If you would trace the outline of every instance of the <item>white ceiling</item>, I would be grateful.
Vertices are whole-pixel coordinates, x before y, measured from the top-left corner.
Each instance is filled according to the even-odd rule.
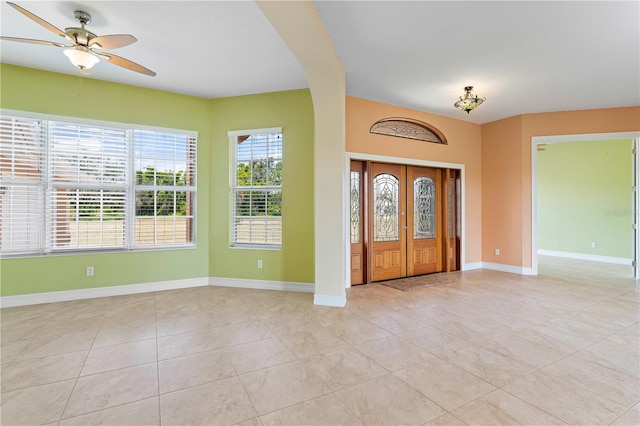
[[[615,107],[640,105],[640,1],[501,2],[471,1],[315,1],[316,6],[346,72],[347,94],[478,123],[483,123],[524,113]],[[18,4],[60,28],[76,26],[72,11],[79,9],[91,13],[94,19],[87,27],[96,34],[131,33],[139,39],[136,43],[113,52],[158,72],[156,77],[148,77],[105,63],[98,64],[90,77],[208,98],[258,93],[308,87],[303,71],[254,1],[23,1],[17,0]],[[77,71],[58,48],[2,41],[0,55],[2,62],[76,75]],[[1,35],[57,41],[62,40],[2,2],[0,9]],[[477,94],[487,98],[485,103],[469,115],[452,107],[466,85],[473,85]]]

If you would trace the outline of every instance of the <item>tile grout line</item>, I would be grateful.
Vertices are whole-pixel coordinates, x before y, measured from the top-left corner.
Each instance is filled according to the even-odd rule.
[[[158,314],[156,292],[153,292],[153,300],[155,324],[155,331],[156,363],[157,385],[157,397],[158,421],[159,425],[162,425],[162,416],[160,386],[160,370],[159,366],[160,362],[159,352],[158,333]]]
[[[91,345],[90,345],[84,360],[81,367],[78,372],[78,375],[75,380],[74,384],[61,412],[60,416],[58,420],[58,425],[63,419],[63,417],[67,409],[72,396],[78,383],[83,371],[92,349],[95,342],[100,329],[101,329],[104,322],[104,313],[101,319],[101,324],[94,336]]]

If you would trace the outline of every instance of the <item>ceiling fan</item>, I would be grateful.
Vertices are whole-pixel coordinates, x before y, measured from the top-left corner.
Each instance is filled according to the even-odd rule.
[[[93,66],[103,59],[117,66],[150,76],[155,76],[156,73],[134,62],[102,50],[107,49],[114,49],[130,45],[138,40],[131,34],[118,34],[98,36],[84,27],[91,22],[91,14],[77,9],[74,13],[75,18],[80,24],[80,28],[74,27],[67,28],[63,31],[43,19],[23,8],[11,2],[6,3],[21,13],[55,34],[66,39],[71,44],[70,46],[60,43],[50,41],[0,36],[2,40],[59,47],[65,49],[63,52],[75,66],[79,69],[81,73],[86,75],[90,74]]]

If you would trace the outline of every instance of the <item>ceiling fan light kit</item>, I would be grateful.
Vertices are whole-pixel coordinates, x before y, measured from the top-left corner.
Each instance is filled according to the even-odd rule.
[[[486,100],[486,98],[481,98],[472,93],[473,86],[467,86],[464,88],[465,94],[453,105],[457,108],[468,113],[476,108]]]
[[[72,43],[70,46],[55,42],[2,36],[1,40],[44,45],[64,48],[63,53],[68,57],[72,64],[78,68],[82,74],[90,74],[92,68],[103,59],[123,68],[150,76],[155,76],[156,73],[130,60],[103,51],[99,52],[93,49],[114,49],[130,45],[138,40],[130,34],[117,34],[98,36],[84,27],[91,22],[91,14],[77,9],[74,13],[74,17],[81,24],[80,28],[74,27],[67,28],[63,31],[43,19],[14,3],[6,2],[13,8],[48,30]]]
[[[65,49],[63,52],[69,59],[72,64],[78,68],[82,72],[86,70],[90,70],[96,64],[101,60],[87,48],[83,46],[75,46]]]

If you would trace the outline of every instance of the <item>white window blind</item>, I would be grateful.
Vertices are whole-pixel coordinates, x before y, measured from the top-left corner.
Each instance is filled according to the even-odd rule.
[[[95,123],[90,124],[2,115],[0,119],[0,253],[7,255],[33,254],[55,252],[193,246],[195,241],[196,163],[196,133],[136,129],[126,125]]]
[[[112,248],[122,248],[126,247],[125,226],[125,211],[127,199],[128,163],[129,153],[127,131],[123,129],[117,129],[79,125],[70,123],[49,122],[48,155],[49,188],[47,200],[47,208],[49,245],[51,249]]]
[[[282,245],[282,177],[283,143],[281,128],[270,129],[229,132],[233,156],[232,166],[231,201],[233,211],[231,229],[231,245],[237,247],[248,246],[278,248]]]
[[[44,224],[44,140],[45,130],[41,121],[32,119],[0,116],[0,252],[5,253],[20,254],[41,250],[43,246]]]

